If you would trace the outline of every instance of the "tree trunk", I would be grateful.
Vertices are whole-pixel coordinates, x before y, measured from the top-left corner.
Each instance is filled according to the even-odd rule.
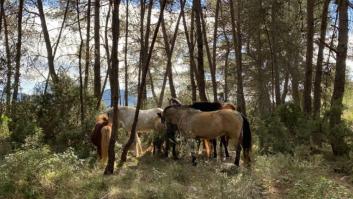
[[[271,30],[272,50],[272,58],[274,74],[274,83],[276,104],[277,106],[281,104],[281,100],[280,83],[280,78],[279,74],[280,72],[279,70],[277,50],[279,46],[277,41],[278,35],[276,34],[278,34],[276,30],[278,29],[277,24],[278,23],[277,20],[279,9],[279,2],[278,4],[277,0],[274,0],[272,3],[271,16]]]
[[[217,87],[216,76],[216,66],[217,66],[216,62],[217,40],[218,36],[217,34],[218,26],[218,22],[220,6],[221,1],[219,0],[217,0],[216,4],[215,17],[214,31],[213,35],[213,39],[212,58],[213,58],[212,63],[213,64],[212,66],[213,76],[211,72],[212,77],[212,81],[214,97],[214,101],[218,101]]]
[[[88,0],[87,7],[87,14],[86,18],[87,22],[86,33],[86,37],[85,54],[85,70],[84,83],[84,87],[85,97],[87,97],[88,87],[89,70],[90,62],[90,30],[91,24],[90,26],[91,20],[91,0]]]
[[[215,73],[215,63],[213,63],[213,57],[211,57],[211,53],[209,47],[207,37],[207,32],[206,23],[204,19],[202,11],[201,12],[202,30],[204,42],[205,44],[207,59],[208,59],[211,76],[211,78],[213,94],[214,101],[218,101],[217,92],[217,87]],[[218,20],[216,18],[215,27],[216,29],[217,27]],[[217,31],[214,36],[216,37],[213,39],[216,39],[217,35]],[[215,47],[215,42],[217,41],[214,41],[213,44]],[[218,13],[217,14],[218,16]],[[214,53],[215,55],[215,52]]]
[[[193,7],[195,15],[196,25],[196,31],[197,47],[198,51],[197,52],[197,63],[198,61],[197,69],[198,83],[200,100],[203,101],[208,101],[207,98],[206,93],[205,82],[204,71],[203,52],[203,39],[201,23],[201,11],[202,13],[201,6],[201,1],[199,0],[193,0]]]
[[[328,9],[330,1],[331,0],[325,0],[324,2],[321,19],[320,36],[318,53],[316,71],[314,85],[314,89],[313,110],[313,117],[317,119],[320,115],[321,101],[321,83],[322,75],[323,55],[323,51],[325,46],[324,44],[326,36],[327,23]]]
[[[336,71],[333,92],[331,102],[330,125],[331,132],[330,133],[330,139],[331,145],[334,155],[343,155],[347,154],[348,150],[347,145],[344,140],[344,133],[340,127],[342,122],[341,117],[343,109],[343,105],[342,103],[345,87],[346,64],[348,43],[348,1],[344,0],[339,0],[338,3],[339,21],[338,44],[337,48]]]
[[[171,41],[169,40],[165,25],[164,17],[163,16],[162,23],[162,29],[163,37],[165,45],[165,48],[167,56],[167,66],[166,68],[168,76],[170,89],[171,95],[174,99],[175,98],[177,97],[175,88],[173,80],[172,69],[172,63],[171,61],[174,49],[176,39],[179,27],[179,25],[181,17],[181,12],[178,17],[176,27],[175,27],[173,36]]]
[[[8,114],[10,114],[10,110],[11,94],[11,90],[12,72],[12,66],[11,61],[12,63],[11,56],[9,40],[9,34],[8,30],[7,19],[5,11],[3,4],[2,5],[1,10],[3,18],[4,27],[5,45],[6,56],[7,74],[7,78],[5,90],[6,96],[6,109]]]
[[[94,54],[95,58],[94,63],[94,96],[98,99],[100,95],[101,87],[101,83],[100,64],[100,0],[95,0],[94,7],[94,47],[95,51]]]
[[[111,88],[111,93],[113,100],[113,119],[112,132],[109,145],[108,158],[108,163],[105,169],[104,174],[113,174],[114,170],[115,156],[115,152],[114,150],[116,139],[118,128],[118,103],[119,97],[118,93],[119,85],[119,68],[118,51],[119,27],[120,24],[119,13],[120,0],[113,0],[113,6],[112,29],[112,37],[111,66],[111,71],[110,78],[112,83]]]
[[[125,15],[126,13],[125,30],[125,44],[124,55],[125,73],[125,79],[124,77],[125,83],[125,93],[124,91],[125,106],[128,106],[128,94],[129,96],[128,89],[128,70],[127,55],[128,37],[128,33],[129,29],[128,28],[129,24],[128,20],[129,16],[129,0],[126,0],[126,8]]]
[[[174,33],[172,39],[170,43],[171,43],[169,47],[169,39],[166,31],[164,18],[163,16],[162,23],[162,29],[163,37],[165,45],[165,48],[168,60],[167,61],[166,74],[164,77],[161,92],[159,101],[158,105],[161,106],[163,102],[166,80],[166,79],[168,75],[170,89],[171,95],[173,98],[177,98],[173,80],[172,71],[172,65],[171,61],[174,49],[176,39],[179,28],[179,25],[184,7],[186,1],[182,2],[183,1],[180,2],[181,6],[181,11],[178,17],[176,27],[175,25]]]
[[[291,85],[292,97],[295,104],[300,107],[301,102],[300,104],[299,87],[299,73],[298,68],[299,64],[298,61],[298,57],[299,56],[295,55],[293,64],[289,65],[289,70],[291,77]]]
[[[12,102],[13,104],[13,108],[15,108],[15,106],[14,106],[17,101],[19,84],[20,71],[21,59],[21,53],[22,35],[22,16],[23,10],[24,0],[19,0],[19,4],[18,15],[17,20],[18,18],[17,30],[18,34],[17,35],[16,52],[15,65],[14,87]]]
[[[128,141],[124,147],[121,156],[120,164],[121,166],[126,162],[128,149],[129,149],[132,144],[133,143],[136,136],[136,129],[139,112],[140,108],[142,104],[142,96],[144,88],[145,83],[150,61],[151,59],[154,46],[157,36],[158,32],[162,19],[166,2],[165,0],[162,0],[160,8],[160,12],[156,28],[155,29],[152,40],[151,45],[148,52],[149,52],[144,66],[143,67],[142,75],[141,80],[141,84],[139,88],[138,97],[138,101],[136,106],[136,110],[130,136]]]
[[[193,13],[194,13],[192,9],[191,13],[192,11],[191,18],[190,38],[189,35],[186,23],[184,8],[181,9],[181,10],[183,21],[184,30],[188,47],[189,49],[189,53],[190,71],[189,69],[192,95],[192,101],[195,102],[197,97],[196,90],[196,86],[195,79],[194,75],[195,75],[196,66],[194,56],[194,51],[193,36],[194,26]],[[182,4],[182,0],[180,1]]]
[[[80,38],[80,42],[78,56],[79,75],[80,99],[80,106],[81,112],[80,110],[81,126],[83,127],[85,111],[84,108],[83,92],[83,88],[82,69],[82,61],[81,63],[82,57],[83,39],[81,29],[80,19],[79,0],[77,0],[76,3],[77,19],[79,34]]]
[[[3,8],[4,0],[0,0],[0,35],[1,37],[2,27],[2,22],[3,12]]]
[[[229,66],[228,59],[229,61],[229,56],[231,45],[227,36],[224,29],[223,30],[223,31],[227,46],[227,48],[225,56],[224,74],[224,101],[227,102],[228,102],[229,98],[229,91],[228,80]]]
[[[39,13],[39,17],[40,17],[43,34],[46,46],[47,51],[47,55],[49,70],[50,75],[55,85],[58,81],[58,77],[55,71],[54,62],[54,56],[52,47],[50,39],[49,34],[47,27],[45,16],[43,9],[43,7],[42,0],[37,0],[37,4]]]
[[[240,7],[241,5],[241,0],[237,0],[237,19],[236,21],[235,16],[234,5],[233,0],[230,0],[230,9],[232,25],[233,43],[235,50],[236,57],[237,73],[237,98],[238,110],[244,114],[245,116],[246,114],[246,108],[244,94],[243,89],[242,68],[242,55],[241,48],[242,50],[241,31],[240,13],[241,9]],[[237,27],[237,32],[236,30]]]
[[[286,102],[285,101],[288,91],[289,77],[289,72],[287,71],[285,71],[285,81],[283,87],[283,91],[281,97],[281,102],[282,104]]]
[[[312,110],[311,105],[312,101],[311,97],[312,81],[312,67],[313,49],[313,45],[314,25],[314,8],[315,0],[307,0],[307,41],[306,58],[305,75],[304,88],[303,105],[303,109],[305,113],[310,114]]]
[[[153,79],[150,69],[148,71],[148,76],[151,88],[152,95],[154,100],[156,104],[157,105],[159,101],[158,100],[154,87]]]

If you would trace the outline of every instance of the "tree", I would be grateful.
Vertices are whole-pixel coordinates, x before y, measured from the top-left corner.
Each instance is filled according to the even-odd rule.
[[[241,0],[237,0],[237,20],[235,17],[235,12],[234,8],[235,6],[233,0],[230,0],[230,5],[231,21],[232,29],[233,43],[235,51],[237,71],[236,70],[237,78],[237,100],[238,108],[242,113],[246,115],[246,109],[243,88],[242,67],[242,55],[241,48],[242,50],[241,31],[240,12],[241,10],[240,5],[241,7]]]
[[[54,52],[53,53],[53,49],[51,43],[47,26],[44,12],[43,7],[42,0],[37,0],[37,5],[39,13],[43,34],[46,46],[48,63],[49,71],[49,73],[55,85],[58,81],[58,76],[55,71],[54,63],[55,49]],[[64,20],[62,21],[65,21],[66,15],[65,13]],[[59,42],[60,35],[58,38],[58,40]],[[55,45],[58,46],[58,42]],[[54,48],[56,49],[57,47]]]
[[[119,79],[119,69],[118,50],[119,26],[120,25],[119,12],[120,0],[113,0],[113,6],[112,29],[112,46],[111,57],[112,61],[111,66],[111,73],[110,77],[112,85],[111,86],[111,93],[113,101],[113,119],[112,132],[109,145],[108,158],[108,163],[105,169],[104,174],[112,174],[114,170],[115,154],[114,148],[116,140],[116,137],[118,129],[118,103],[119,95],[118,97]]]
[[[79,0],[76,0],[76,4],[77,20],[78,28],[80,39],[79,49],[78,54],[78,59],[79,77],[79,85],[80,95],[79,93],[80,99],[80,109],[81,125],[83,124],[84,120],[85,112],[84,108],[83,91],[83,87],[82,68],[82,62],[81,64],[82,57],[83,39],[82,35],[80,17]]]
[[[17,100],[19,84],[20,71],[21,59],[21,54],[22,36],[22,15],[24,0],[20,0],[19,2],[18,15],[17,20],[18,18],[17,33],[16,53],[15,62],[15,67],[14,86],[13,97],[12,99],[13,105]]]
[[[146,82],[146,78],[149,66],[151,59],[154,46],[158,33],[159,28],[163,17],[164,11],[166,4],[166,0],[161,0],[160,5],[161,3],[160,9],[160,13],[158,19],[156,28],[155,28],[150,47],[149,46],[147,58],[145,64],[143,65],[143,69],[141,79],[141,83],[139,87],[138,97],[138,101],[136,106],[136,110],[130,136],[128,141],[125,145],[122,152],[121,156],[120,165],[124,164],[127,158],[127,153],[130,147],[134,141],[136,136],[136,131],[137,121],[139,113],[139,111],[141,107],[143,98],[143,94],[144,86]]]
[[[308,113],[307,114],[311,113],[312,105],[311,106],[312,101],[311,97],[312,79],[312,70],[313,46],[314,26],[314,8],[315,0],[307,0],[307,28],[306,55],[305,76],[304,88],[303,105],[304,112]]]
[[[183,24],[184,28],[185,36],[187,43],[189,51],[189,58],[190,68],[189,73],[191,85],[192,97],[192,101],[195,102],[196,100],[196,85],[195,81],[196,65],[194,55],[194,35],[194,11],[192,8],[191,13],[191,25],[190,30],[189,32],[187,27],[185,14],[184,7],[182,7],[181,12],[183,20]],[[196,81],[199,82],[198,76],[196,76]],[[189,34],[190,31],[190,35]]]
[[[319,48],[318,51],[317,61],[315,77],[314,86],[314,90],[313,111],[313,117],[317,119],[320,115],[321,101],[321,85],[322,73],[323,57],[324,59],[323,53],[325,45],[326,32],[327,26],[327,21],[328,11],[330,0],[325,0],[323,6],[321,19],[320,36],[318,43]]]
[[[199,0],[193,0],[193,11],[195,14],[196,29],[197,53],[197,72],[196,72],[198,88],[199,90],[199,96],[201,101],[208,101],[207,99],[205,87],[204,70],[203,51],[203,37],[201,23],[201,11],[202,13],[201,6],[201,1]],[[192,20],[194,20],[193,17]]]
[[[129,16],[129,0],[126,0],[126,8],[125,12],[126,16],[125,23],[125,41],[124,56],[125,74],[125,91],[124,96],[125,106],[128,106],[128,94],[129,96],[128,87],[128,65],[127,61],[128,43],[129,20],[128,22]]]
[[[86,25],[86,37],[85,54],[85,68],[84,85],[85,97],[87,97],[88,83],[89,74],[90,56],[90,31],[91,27],[90,23],[91,19],[91,0],[88,0],[87,6]]]
[[[98,100],[100,96],[101,86],[100,66],[100,20],[100,0],[95,0],[94,7],[94,53],[94,58],[95,56],[94,63],[94,95]]]
[[[4,28],[5,44],[6,57],[7,73],[7,78],[5,90],[6,96],[6,102],[7,112],[10,113],[10,110],[7,110],[10,108],[11,94],[11,90],[12,72],[12,66],[11,62],[12,62],[11,58],[11,54],[9,40],[9,33],[8,29],[7,18],[4,7],[4,5],[2,2],[1,7],[1,12],[3,19]]]
[[[348,1],[344,0],[339,0],[338,2],[339,22],[337,54],[336,63],[336,70],[334,84],[333,92],[331,100],[330,126],[330,139],[332,150],[335,155],[342,155],[347,154],[348,148],[344,140],[344,136],[340,125],[342,125],[342,117],[343,105],[342,103],[345,87],[346,64],[348,43]]]

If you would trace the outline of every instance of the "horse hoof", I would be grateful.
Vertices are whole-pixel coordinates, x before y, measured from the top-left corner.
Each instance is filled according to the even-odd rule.
[[[193,166],[197,166],[197,163],[195,162],[192,163]]]

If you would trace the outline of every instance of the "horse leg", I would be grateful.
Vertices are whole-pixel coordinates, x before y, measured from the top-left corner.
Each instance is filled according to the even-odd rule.
[[[201,139],[196,139],[197,143],[197,153],[200,153]]]
[[[189,148],[190,146],[191,151],[192,165],[195,166],[197,165],[196,158],[196,149],[194,140],[189,141],[191,140],[189,138],[188,142]]]
[[[208,158],[212,157],[211,156],[211,153],[209,143],[210,142],[206,139],[204,139],[204,145],[207,157]]]
[[[212,139],[213,149],[213,151],[214,155],[213,153],[214,158],[217,158],[217,139],[215,138],[216,139]]]
[[[227,148],[228,146],[228,142],[226,136],[222,136],[221,138],[221,142],[224,147],[226,158],[229,158],[230,156]]]
[[[143,152],[141,144],[141,141],[137,133],[136,134],[136,148],[138,156],[137,156],[138,158],[141,154],[142,155]]]
[[[240,156],[242,148],[241,144],[242,142],[242,140],[243,138],[241,133],[240,136],[239,135],[238,140],[234,140],[236,141],[236,150],[235,163],[234,161],[235,165],[239,166],[240,160]]]

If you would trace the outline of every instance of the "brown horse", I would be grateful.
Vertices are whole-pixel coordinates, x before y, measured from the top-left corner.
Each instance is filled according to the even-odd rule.
[[[218,110],[225,109],[237,110],[237,106],[232,103],[228,102],[221,104],[223,103],[215,102],[194,102],[193,104],[189,105],[187,105],[191,108],[197,109],[203,111],[214,111]],[[227,158],[230,157],[229,154],[227,147],[228,145],[228,140],[226,136],[222,136],[220,142],[220,149],[222,149],[222,144],[224,147],[225,154]],[[204,147],[206,150],[207,157],[210,157],[210,151],[209,142],[207,139],[203,139]],[[217,140],[213,138],[212,142],[213,148],[214,158],[217,158]],[[172,99],[168,99],[170,105],[182,105],[180,101],[179,100],[175,98],[170,98]]]
[[[98,155],[101,163],[101,165],[103,165],[107,162],[108,158],[108,145],[110,140],[112,129],[112,123],[110,122],[107,114],[101,114],[96,117],[96,123],[95,127],[91,136],[91,140],[94,145],[96,146]]]
[[[227,109],[220,110],[216,111],[204,112],[194,109],[189,106],[175,105],[167,106],[161,115],[162,121],[175,125],[176,125],[180,132],[187,138],[214,139],[218,137],[225,136],[229,137],[233,142],[236,147],[235,165],[239,165],[241,146],[243,146],[244,161],[246,164],[250,163],[250,154],[252,143],[251,131],[247,119],[239,112]],[[195,152],[192,152],[192,161],[195,166],[196,164],[196,159]]]

